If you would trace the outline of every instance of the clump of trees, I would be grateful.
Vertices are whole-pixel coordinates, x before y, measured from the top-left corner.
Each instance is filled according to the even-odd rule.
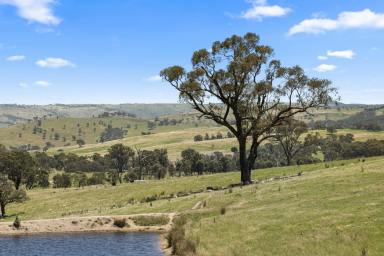
[[[102,142],[110,141],[113,140],[122,139],[126,133],[126,131],[121,129],[122,128],[114,127],[110,126],[112,125],[108,125],[108,127],[101,133],[99,141]]]
[[[212,154],[202,154],[193,149],[187,149],[181,152],[181,159],[175,162],[175,173],[170,173],[170,175],[176,175],[180,176],[185,175],[185,176],[196,175],[200,175],[208,173],[213,173],[228,172],[234,170],[238,167],[238,158],[236,154],[230,155],[225,155],[221,152],[215,152]]]
[[[217,134],[212,134],[210,135],[207,133],[206,132],[204,138],[203,136],[199,134],[194,136],[194,141],[196,142],[206,140],[212,140],[221,139],[230,138],[234,138],[234,136],[231,132],[227,132],[227,136],[226,137],[220,132],[215,133]]]
[[[330,102],[335,91],[330,81],[306,76],[302,68],[298,66],[290,67],[284,67],[277,59],[272,59],[273,51],[271,47],[259,44],[259,37],[255,34],[249,33],[241,37],[235,35],[222,41],[213,42],[211,49],[202,49],[193,53],[192,60],[192,70],[188,72],[181,66],[172,66],[161,71],[160,74],[162,78],[170,83],[180,94],[180,99],[189,104],[205,118],[212,120],[218,124],[226,127],[237,139],[239,147],[239,157],[242,183],[247,184],[251,182],[251,171],[255,163],[259,146],[265,141],[271,138],[273,130],[283,122],[289,118],[312,109],[326,106]],[[247,150],[247,139],[251,145]]]

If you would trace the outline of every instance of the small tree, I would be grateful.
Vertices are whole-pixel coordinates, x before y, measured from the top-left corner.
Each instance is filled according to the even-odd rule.
[[[122,144],[115,144],[108,150],[109,154],[109,157],[113,160],[115,168],[116,168],[118,176],[120,183],[122,183],[122,179],[121,174],[122,176],[123,171],[128,169],[128,165],[129,161],[130,160],[134,157],[135,153],[131,147],[125,146]]]
[[[289,118],[283,122],[280,126],[276,127],[276,133],[275,138],[279,143],[283,150],[286,157],[286,161],[288,166],[292,164],[292,160],[306,145],[300,141],[301,135],[307,132],[308,128],[306,124],[302,121],[298,121],[293,119],[294,118]]]
[[[11,151],[0,154],[0,173],[6,174],[9,179],[14,182],[16,190],[18,190],[21,184],[26,181],[27,175],[28,177],[31,172],[32,174],[35,167],[35,162],[29,152],[23,151]]]
[[[203,141],[203,136],[201,135],[195,135],[194,138],[195,143],[196,142],[201,141]]]
[[[2,175],[0,175],[0,199],[1,217],[5,217],[6,215],[5,209],[6,205],[7,205],[14,202],[22,202],[26,200],[27,198],[25,190],[19,189],[21,190],[16,190],[14,186],[14,183],[6,178],[6,176]]]
[[[181,101],[188,103],[204,117],[213,121],[229,129],[237,139],[239,146],[239,153],[242,184],[247,184],[251,182],[251,171],[256,161],[258,148],[261,143],[272,137],[272,130],[285,120],[299,113],[306,112],[311,109],[325,106],[330,102],[335,91],[330,81],[321,79],[307,77],[299,66],[289,67],[283,67],[278,60],[271,59],[273,52],[271,47],[259,44],[259,37],[255,34],[249,33],[242,37],[235,35],[222,41],[214,42],[210,50],[202,49],[195,52],[192,57],[192,69],[189,73],[182,66],[173,66],[165,69],[160,72],[161,77],[172,85],[180,94]],[[251,147],[247,150],[247,139]]]
[[[85,145],[85,141],[82,139],[77,139],[76,142],[80,148],[81,147],[84,145]]]

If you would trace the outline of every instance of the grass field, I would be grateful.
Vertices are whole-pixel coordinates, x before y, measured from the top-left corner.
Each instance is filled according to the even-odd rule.
[[[263,180],[276,176],[296,174],[300,169],[305,175],[285,180],[275,180],[267,183],[211,192],[205,192],[206,186],[223,187],[239,181],[239,173],[235,172],[223,174],[194,177],[175,178],[134,184],[124,184],[116,187],[106,186],[92,187],[81,189],[41,189],[29,191],[30,200],[22,204],[12,204],[7,209],[9,214],[19,214],[22,220],[52,218],[67,216],[80,216],[168,212],[177,212],[185,214],[188,220],[186,228],[188,238],[197,244],[197,255],[340,255],[363,255],[361,250],[368,250],[369,255],[380,255],[384,250],[384,196],[384,157],[361,160],[338,161],[325,166],[325,163],[298,167],[288,167],[259,170],[253,172],[253,179]],[[175,195],[179,192],[202,192],[188,196],[169,199],[160,199],[149,203],[142,200],[148,197]],[[205,207],[192,210],[197,203],[206,201]],[[221,213],[224,207],[225,214]]]

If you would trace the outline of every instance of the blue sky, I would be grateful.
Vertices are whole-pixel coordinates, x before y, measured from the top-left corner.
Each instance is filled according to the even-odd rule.
[[[176,64],[188,67],[193,50],[209,47],[213,41],[221,40],[233,34],[243,35],[247,32],[253,32],[260,35],[262,43],[275,48],[275,57],[281,59],[284,65],[301,65],[309,75],[330,79],[339,90],[342,101],[346,103],[384,103],[384,76],[383,72],[384,54],[384,5],[382,0],[309,0],[258,0],[253,1],[239,0],[100,0],[90,1],[68,0],[0,0],[0,103],[39,104],[64,103],[133,103],[178,102],[177,92],[171,87],[156,77],[161,69]]]

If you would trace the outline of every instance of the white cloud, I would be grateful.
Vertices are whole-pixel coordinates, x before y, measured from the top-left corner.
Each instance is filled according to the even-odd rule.
[[[242,13],[241,17],[245,19],[252,19],[261,20],[265,17],[279,17],[287,15],[291,10],[292,9],[288,8],[282,7],[278,5],[268,5],[266,0],[257,0],[253,2],[252,3],[253,7],[249,9],[243,13]]]
[[[25,56],[23,55],[13,55],[15,56],[10,56],[6,58],[7,61],[11,61],[12,62],[17,61],[21,61],[25,59]]]
[[[39,80],[41,81],[36,81],[35,84],[40,87],[47,87],[51,85],[51,83],[47,81]]]
[[[18,15],[23,18],[30,22],[34,22],[39,23],[46,25],[57,25],[62,21],[53,14],[52,8],[52,4],[57,2],[54,0],[0,0],[0,5],[2,4],[11,5],[17,8]]]
[[[313,69],[316,71],[319,72],[327,72],[335,70],[337,67],[337,66],[329,64],[322,64]]]
[[[354,59],[352,58],[356,55],[355,54],[352,50],[344,50],[342,51],[327,51],[327,55],[332,57],[345,58],[350,59]]]
[[[28,87],[28,84],[24,82],[20,82],[19,85],[19,87],[26,88]]]
[[[158,75],[153,75],[155,76],[151,76],[146,79],[147,81],[152,82],[157,82],[162,80],[162,78]]]
[[[75,65],[70,61],[65,59],[59,58],[54,58],[50,57],[45,59],[36,61],[36,65],[37,65],[44,68],[53,68],[70,67],[74,67]]]
[[[323,33],[327,31],[339,29],[366,28],[384,28],[384,13],[375,13],[369,9],[365,9],[361,11],[351,12],[344,12],[340,13],[336,19],[317,18],[309,19],[304,20],[290,28],[289,35],[300,33],[310,33],[314,34]]]
[[[316,58],[319,60],[326,60],[329,58],[326,56],[321,55]]]

